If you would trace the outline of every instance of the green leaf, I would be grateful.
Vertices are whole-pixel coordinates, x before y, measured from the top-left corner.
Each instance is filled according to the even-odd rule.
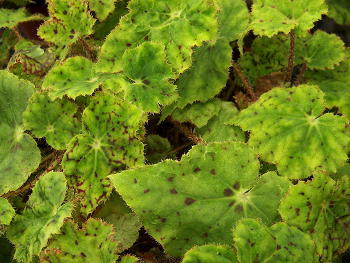
[[[333,69],[335,70],[317,71],[310,71],[306,72],[306,77],[310,83],[314,84],[319,85],[322,90],[325,94],[325,98],[328,108],[336,107],[340,109],[338,110],[350,119],[350,61],[349,50],[346,50],[347,54],[346,59],[338,66]]]
[[[345,50],[344,43],[339,37],[334,34],[329,34],[323,31],[318,30],[313,34],[309,34],[305,37],[300,39],[297,43],[296,48],[297,60],[301,61],[301,63],[306,63],[307,67],[311,69],[333,69],[335,65],[337,65],[345,59]]]
[[[170,65],[167,64],[163,45],[159,44],[145,42],[136,48],[125,51],[122,60],[123,71],[126,76],[131,82],[125,89],[125,98],[143,110],[149,112],[159,112],[160,108],[160,105],[167,105],[173,102],[177,97],[176,86],[168,82],[173,75]]]
[[[326,14],[328,10],[324,0],[311,0],[307,1],[301,0],[281,0],[277,1],[273,0],[257,0],[253,2],[252,11],[252,22],[251,27],[256,35],[271,37],[281,32],[286,34],[294,30],[299,34],[304,34],[313,27],[313,23],[321,19],[321,15]]]
[[[310,233],[316,245],[317,252],[325,262],[332,262],[336,255],[346,251],[350,246],[350,231],[349,227],[350,221],[350,190],[350,181],[348,176],[343,177],[336,182],[328,176],[317,173],[311,181],[301,182],[291,188],[287,194],[282,200],[279,210],[284,221],[290,225],[299,227],[302,231]]]
[[[350,142],[350,137],[346,132],[346,126],[348,122],[344,117],[338,116],[331,113],[323,113],[325,109],[324,104],[323,94],[316,86],[306,85],[292,88],[276,88],[262,95],[258,101],[246,109],[241,111],[234,123],[251,132],[249,143],[261,157],[265,161],[273,163],[277,165],[278,170],[281,174],[290,178],[299,179],[306,178],[318,169],[330,172],[335,172],[338,167],[344,164],[347,159],[347,152],[346,148]]]
[[[219,0],[217,2],[220,9],[218,16],[219,30],[217,39],[203,45],[194,49],[192,67],[181,75],[176,83],[178,87],[180,98],[173,107],[183,108],[187,105],[197,101],[204,102],[210,99],[216,95],[225,87],[229,73],[229,68],[231,64],[232,54],[232,49],[229,43],[242,37],[246,30],[248,23],[248,10],[245,2],[240,0],[233,1],[227,0]]]
[[[0,197],[0,225],[9,225],[11,221],[15,214],[15,211],[7,199],[3,198]]]
[[[258,78],[266,75],[271,73],[280,71],[288,65],[288,39],[284,36],[279,35],[271,38],[265,37],[257,37],[253,42],[251,47],[251,51],[244,53],[244,55],[240,57],[238,61],[244,73],[249,79],[252,84],[255,84]],[[300,43],[297,40],[296,44]],[[298,56],[298,53],[295,54]]]
[[[349,1],[345,0],[326,0],[327,3],[329,8],[329,12],[327,15],[333,19],[339,24],[344,24],[349,25],[350,23],[350,5]]]
[[[63,227],[60,235],[56,235],[46,250],[41,255],[41,262],[54,263],[101,263],[115,263],[117,259],[117,256],[115,252],[116,245],[114,242],[114,234],[113,227],[97,219],[90,218],[84,225],[82,229],[77,227],[73,222],[67,222]]]
[[[109,14],[113,12],[115,7],[115,4],[116,0],[101,1],[99,0],[88,0],[90,9],[95,12],[96,16],[99,20],[105,20]]]
[[[43,16],[37,14],[35,15],[31,15],[27,12],[25,8],[11,9],[0,8],[0,28],[9,27],[11,28],[16,26],[19,23],[34,20],[42,20]]]
[[[143,151],[143,145],[139,140],[138,135],[138,131],[141,126],[142,117],[142,112],[134,106],[124,101],[122,101],[110,94],[101,94],[93,99],[83,114],[83,128],[82,133],[74,137],[70,143],[67,151],[64,156],[62,164],[70,184],[74,187],[78,195],[82,195],[81,206],[81,210],[84,215],[91,213],[96,207],[107,199],[112,189],[109,181],[107,177],[111,172],[141,164],[144,162]]]
[[[307,263],[318,262],[315,251],[314,244],[309,235],[304,233],[295,227],[292,227],[282,222],[275,224],[269,228],[267,227],[258,220],[252,219],[242,219],[237,225],[233,233],[236,251],[239,261],[243,263],[263,262],[270,263],[281,262],[298,263],[296,262]]]
[[[1,132],[0,137],[0,142],[1,146],[0,153],[0,194],[15,190],[21,186],[26,181],[30,175],[39,165],[41,157],[40,152],[33,138],[27,134],[23,133],[22,128],[12,128],[5,124],[0,124],[0,128]]]
[[[42,177],[36,184],[30,197],[27,203],[27,206],[21,215],[16,215],[7,232],[7,237],[16,247],[14,258],[21,262],[27,263],[31,262],[32,257],[39,254],[42,248],[46,246],[47,242],[51,235],[59,232],[65,218],[70,216],[72,208],[70,203],[61,205],[64,200],[66,191],[66,181],[63,173],[51,172]]]
[[[270,232],[268,227],[259,221],[252,219],[243,219],[238,222],[233,232],[234,245],[237,251],[237,258],[243,263],[263,262],[276,250],[276,246],[274,238]]]
[[[27,134],[23,133],[22,122],[22,114],[26,107],[29,99],[33,92],[34,86],[29,82],[18,78],[11,73],[5,70],[1,70],[0,73],[0,130],[2,131],[0,137],[0,143],[2,146],[0,150],[0,195],[12,190],[15,190],[25,182],[29,176],[37,167],[40,161],[40,152],[36,145],[36,142]],[[15,164],[22,164],[20,165],[13,165]]]
[[[173,149],[168,139],[160,136],[151,134],[146,137],[145,142],[145,153],[146,159],[148,164],[154,164],[159,162],[167,158],[171,158],[171,159],[175,158],[175,153],[170,151]]]
[[[88,9],[88,5],[87,1],[63,0],[50,0],[48,3],[48,10],[51,18],[41,25],[38,30],[38,34],[41,38],[58,46],[63,51],[61,56],[65,57],[67,53],[67,47],[79,39],[89,35],[93,33],[93,26],[96,20],[91,15]]]
[[[98,76],[96,75],[94,66],[93,62],[84,57],[77,56],[77,57],[68,58],[65,62],[54,66],[46,76],[43,82],[42,88],[48,91],[49,95],[52,99],[61,98],[65,95],[69,97],[74,99],[81,95],[90,95],[99,87],[100,83]]]
[[[259,163],[252,151],[245,144],[230,142],[223,143],[213,143],[206,145],[198,145],[192,148],[188,154],[182,157],[181,161],[167,160],[158,164],[129,170],[110,176],[112,182],[125,201],[140,217],[148,232],[159,242],[164,246],[167,252],[175,256],[181,256],[188,249],[195,245],[200,245],[210,242],[231,244],[230,230],[237,220],[243,217],[260,217],[268,224],[273,223],[278,217],[276,210],[279,203],[279,199],[288,188],[289,184],[287,179],[279,177],[274,173],[268,173],[258,178]]]
[[[0,123],[5,123],[11,127],[15,128],[22,124],[22,112],[26,109],[28,101],[34,91],[34,85],[28,81],[22,80],[6,70],[0,70],[0,80],[1,78],[0,87]]]
[[[197,126],[199,128],[203,127],[203,126],[207,125],[208,121],[219,114],[221,106],[221,102],[220,100],[215,98],[204,103],[194,103],[186,106],[185,108],[181,109],[176,109],[172,114],[172,118],[180,122],[190,122]]]
[[[49,98],[46,94],[36,93],[32,97],[26,110],[23,114],[24,122],[24,126],[34,134],[37,138],[45,137],[48,144],[50,144],[53,148],[62,150],[66,148],[69,141],[81,130],[77,119],[73,117],[77,110],[77,106],[73,103],[65,99],[52,101]]]
[[[220,110],[217,115],[210,119],[206,125],[197,130],[198,133],[202,139],[206,142],[235,141],[245,142],[245,135],[243,131],[238,127],[229,123],[237,117],[238,111],[233,103],[224,101],[220,101]]]
[[[173,69],[179,74],[191,66],[191,61],[192,47],[197,46],[201,46],[203,42],[212,39],[215,35],[217,31],[216,10],[214,5],[211,0],[133,0],[128,5],[130,12],[120,20],[120,24],[110,33],[101,49],[101,54],[99,60],[99,71],[108,72],[117,72],[122,70],[122,66],[120,58],[128,48],[134,48],[144,41],[151,41],[165,44],[167,57]]]
[[[231,248],[223,246],[213,245],[205,245],[201,246],[198,246],[194,247],[185,253],[182,263],[219,263],[217,262],[224,263],[238,263],[236,256]]]

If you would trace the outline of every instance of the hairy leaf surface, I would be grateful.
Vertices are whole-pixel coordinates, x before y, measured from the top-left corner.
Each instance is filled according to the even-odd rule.
[[[64,200],[66,191],[66,181],[63,173],[51,172],[42,177],[36,184],[28,201],[25,209],[21,215],[16,215],[7,232],[7,236],[11,242],[15,245],[16,249],[14,258],[21,262],[29,263],[34,255],[38,255],[42,248],[46,246],[47,242],[51,235],[59,232],[65,218],[70,216],[72,208],[71,203],[61,204]]]
[[[124,101],[122,101],[110,94],[101,94],[94,98],[83,114],[83,128],[82,133],[74,137],[70,143],[62,163],[65,174],[69,177],[69,182],[83,198],[81,201],[81,210],[86,216],[90,213],[100,204],[106,200],[112,189],[109,181],[107,177],[111,172],[141,164],[144,162],[143,151],[143,144],[139,141],[137,133],[140,127],[142,118],[142,112],[134,106]]]
[[[230,142],[194,146],[187,155],[183,156],[180,162],[167,160],[158,164],[129,170],[110,176],[114,185],[130,207],[140,216],[148,232],[164,246],[168,253],[179,256],[194,245],[200,245],[210,242],[229,244],[231,239],[230,230],[237,220],[243,217],[261,217],[263,221],[269,224],[273,223],[278,216],[276,210],[279,203],[279,199],[288,188],[289,184],[287,179],[278,176],[274,173],[268,173],[258,178],[259,163],[252,151],[245,144]]]
[[[46,94],[36,93],[30,100],[29,104],[26,110],[23,114],[24,122],[24,126],[34,134],[37,138],[45,137],[48,144],[50,144],[53,148],[62,150],[66,148],[69,142],[80,130],[80,126],[78,120],[72,116],[77,112],[77,106],[73,103],[65,99],[58,99],[52,102]]]
[[[349,189],[350,183],[349,176],[345,176],[336,182],[328,176],[317,173],[311,181],[301,182],[291,188],[287,194],[282,200],[279,210],[283,219],[287,223],[298,227],[302,230],[309,233],[315,242],[318,254],[325,261],[332,262],[337,253],[341,253],[349,249],[350,238],[350,193]]]
[[[346,131],[347,120],[343,117],[328,113],[323,114],[325,109],[324,105],[323,94],[316,86],[306,85],[292,88],[276,88],[262,95],[259,100],[248,108],[242,111],[234,122],[246,130],[251,131],[249,143],[264,160],[276,164],[279,172],[283,175],[288,177],[297,179],[306,178],[314,171],[318,169],[333,172],[347,160],[347,148],[350,138]]]
[[[313,23],[321,19],[321,15],[326,14],[328,10],[324,0],[311,0],[307,1],[301,0],[281,0],[277,1],[273,0],[258,0],[253,2],[252,13],[253,18],[251,27],[257,35],[270,37],[281,32],[286,34],[293,30],[300,34],[305,34],[309,29],[313,27]]]
[[[41,255],[42,262],[49,263],[115,263],[117,258],[115,253],[116,245],[114,242],[114,234],[113,227],[96,219],[90,218],[83,226],[83,228],[79,228],[72,222],[67,222],[62,228],[60,235],[56,235],[46,250]]]

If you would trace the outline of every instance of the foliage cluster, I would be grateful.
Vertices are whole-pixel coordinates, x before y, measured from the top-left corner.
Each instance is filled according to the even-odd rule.
[[[160,244],[162,253],[150,252],[153,262],[213,263],[294,262],[345,262],[350,248],[350,167],[348,162],[350,146],[350,51],[339,36],[321,30],[314,24],[327,15],[340,24],[350,24],[350,4],[345,0],[253,0],[250,6],[243,0],[47,0],[47,15],[29,12],[31,1],[21,0],[1,0],[0,19],[0,257],[5,262],[88,263],[142,262],[146,256],[132,246],[145,231]],[[35,39],[26,36],[21,30],[32,20],[41,21]]]

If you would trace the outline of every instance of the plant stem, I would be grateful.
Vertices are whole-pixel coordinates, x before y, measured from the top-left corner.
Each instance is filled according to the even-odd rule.
[[[168,118],[169,121],[175,126],[188,138],[196,144],[204,144],[204,142],[201,138],[197,136],[187,127],[180,122],[171,118]]]
[[[295,53],[295,33],[296,32],[292,31],[289,33],[290,39],[290,52],[288,60],[288,65],[286,77],[285,82],[291,82],[292,80],[293,71],[294,67]]]
[[[256,101],[257,99],[257,98],[256,94],[255,94],[251,84],[249,80],[242,71],[238,63],[233,60],[232,61],[232,66],[234,71],[238,76],[242,82],[243,86],[244,86],[245,90],[250,97],[251,97],[252,101]]]

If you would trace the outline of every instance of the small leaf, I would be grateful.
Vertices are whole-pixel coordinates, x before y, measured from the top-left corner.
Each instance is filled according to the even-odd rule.
[[[207,125],[208,121],[219,114],[221,104],[220,100],[215,98],[204,103],[195,103],[187,105],[185,108],[181,109],[176,109],[172,114],[172,118],[180,122],[190,122],[192,123],[199,128],[203,127],[203,126]]]
[[[10,28],[14,27],[19,23],[34,20],[42,20],[43,16],[37,14],[35,15],[31,15],[27,12],[25,8],[11,9],[0,8],[0,28],[6,27],[10,27]]]
[[[47,142],[54,148],[62,150],[66,148],[70,140],[78,133],[80,129],[78,120],[73,116],[77,110],[77,106],[73,103],[65,99],[58,99],[52,102],[46,94],[36,93],[32,97],[26,110],[23,114],[24,122],[25,127],[33,133],[37,138],[45,137]]]
[[[187,251],[185,255],[184,256],[182,263],[219,263],[217,262],[224,263],[238,263],[236,256],[231,248],[223,246],[213,245],[204,245],[202,246],[198,246],[194,247]]]
[[[329,12],[327,15],[333,19],[339,24],[341,24],[350,25],[350,5],[349,1],[345,0],[326,0],[327,3],[329,8]]]
[[[159,112],[160,108],[159,105],[167,105],[173,102],[177,97],[176,87],[168,81],[173,77],[173,74],[170,65],[167,64],[163,45],[146,42],[135,48],[126,50],[122,58],[123,71],[127,77],[132,83],[125,87],[125,99],[134,104],[143,110],[149,112]]]
[[[120,25],[115,28],[108,36],[101,49],[101,54],[99,60],[99,71],[106,72],[118,72],[122,70],[122,65],[120,59],[126,50],[137,46],[144,41],[151,41],[165,44],[166,50],[167,58],[175,72],[180,73],[190,67],[192,50],[192,46],[201,46],[204,41],[207,41],[214,37],[217,31],[216,10],[212,1],[210,0],[131,0],[128,6],[130,12],[120,21]]]
[[[143,153],[143,145],[139,140],[138,135],[138,131],[141,126],[142,116],[142,112],[134,106],[124,101],[122,101],[110,94],[101,94],[94,98],[85,110],[83,114],[83,128],[82,133],[74,137],[70,143],[63,159],[62,165],[70,183],[83,198],[81,201],[82,213],[87,216],[90,213],[100,204],[107,199],[112,189],[109,181],[107,177],[112,171],[116,171],[137,165],[142,164],[144,160]]]
[[[350,181],[348,176],[344,176],[337,183],[327,175],[318,174],[310,181],[304,182],[300,182],[296,185],[290,188],[290,190],[282,200],[279,210],[284,221],[290,225],[299,227],[302,231],[310,233],[316,245],[317,252],[324,262],[332,262],[337,255],[349,249],[350,245],[350,231],[349,227],[350,223],[350,190]]]
[[[245,134],[240,128],[229,123],[237,117],[238,111],[233,103],[224,101],[220,101],[220,109],[219,113],[208,121],[207,125],[197,130],[198,133],[203,140],[208,143],[210,142],[231,141],[236,141],[245,142]]]
[[[21,262],[27,263],[31,262],[32,257],[39,254],[42,248],[46,246],[47,242],[51,235],[59,232],[65,218],[70,216],[72,208],[70,203],[61,205],[64,200],[66,191],[66,181],[62,173],[50,172],[42,177],[36,184],[30,197],[27,203],[27,206],[21,215],[16,215],[7,232],[7,237],[16,247],[14,258]]]
[[[43,83],[42,88],[48,91],[49,95],[52,99],[61,98],[65,95],[69,97],[74,99],[78,96],[83,95],[90,95],[98,88],[100,83],[99,79],[95,73],[94,66],[93,62],[86,58],[77,56],[67,59],[63,64],[59,64],[53,67],[50,71],[46,76]]]
[[[315,251],[315,246],[309,235],[301,231],[295,227],[289,226],[282,222],[275,224],[269,228],[267,227],[258,220],[252,219],[242,219],[237,225],[233,232],[234,240],[238,258],[240,262],[249,263],[260,262],[273,263],[277,262],[306,263],[318,262]]]
[[[67,222],[62,228],[60,235],[56,235],[48,247],[41,255],[41,262],[54,263],[68,263],[66,262],[83,263],[91,262],[98,263],[115,263],[117,259],[117,256],[115,252],[116,246],[114,242],[114,232],[112,226],[102,222],[102,221],[91,218],[84,224],[82,229],[77,227],[73,222]]]
[[[299,61],[306,63],[307,67],[311,69],[332,69],[338,64],[345,59],[345,50],[344,43],[339,37],[334,34],[329,34],[323,31],[318,30],[313,34],[309,34],[305,37],[298,40],[297,39],[296,52]]]
[[[281,32],[286,34],[294,30],[299,34],[304,34],[313,27],[313,23],[321,19],[322,15],[327,13],[327,6],[323,0],[311,0],[307,1],[301,0],[281,0],[277,1],[273,0],[258,0],[253,2],[252,11],[252,16],[253,18],[251,27],[256,35],[271,37]]]
[[[153,134],[146,136],[145,145],[145,155],[148,163],[150,164],[154,164],[159,162],[165,159],[170,158],[170,159],[175,158],[175,153],[170,151],[173,149],[170,143],[167,138],[162,137],[158,135],[151,135]]]
[[[87,36],[93,33],[93,26],[96,20],[91,15],[88,9],[87,1],[63,0],[52,0],[48,2],[48,10],[51,18],[41,25],[38,30],[38,36],[49,42],[53,43],[59,47],[59,51],[62,52],[61,57],[65,57],[67,54],[69,46],[80,38]]]
[[[306,71],[306,77],[310,83],[314,84],[319,85],[322,90],[325,94],[325,98],[328,108],[337,107],[349,120],[350,116],[350,61],[349,50],[350,49],[346,50],[347,54],[346,59],[337,66],[332,70],[320,71]]]
[[[251,132],[249,143],[262,158],[263,160],[276,164],[279,172],[283,175],[290,178],[299,179],[306,178],[311,175],[313,171],[320,169],[331,172],[335,172],[338,167],[344,164],[347,159],[347,153],[346,148],[350,142],[350,137],[346,132],[346,126],[348,122],[344,117],[338,116],[331,113],[322,114],[325,109],[324,105],[323,94],[316,86],[302,85],[301,86],[292,88],[276,88],[262,95],[258,101],[240,113],[234,123]]]
[[[15,211],[7,199],[3,198],[0,197],[0,225],[9,225],[11,221],[15,214]]]
[[[202,145],[195,146],[180,162],[169,160],[151,166],[147,166],[129,170],[110,176],[112,182],[125,201],[136,213],[141,219],[149,233],[164,246],[167,252],[175,256],[181,256],[188,249],[195,245],[199,245],[211,242],[216,242],[230,244],[231,240],[230,230],[237,220],[244,217],[260,217],[268,224],[273,223],[278,216],[276,210],[279,203],[279,199],[288,188],[289,184],[287,179],[279,177],[274,173],[268,173],[258,178],[259,163],[252,151],[245,145],[240,143],[227,142],[223,143],[211,143],[206,146]]]

